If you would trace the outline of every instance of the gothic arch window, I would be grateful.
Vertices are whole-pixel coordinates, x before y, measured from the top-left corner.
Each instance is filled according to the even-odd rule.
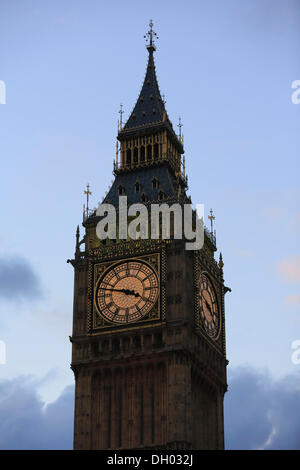
[[[113,352],[117,353],[120,352],[120,341],[118,339],[114,339],[112,345]]]
[[[140,151],[140,161],[143,162],[145,161],[145,146],[141,146]]]
[[[118,188],[118,193],[119,197],[121,195],[125,195],[125,188],[121,185],[119,185]]]
[[[141,188],[141,185],[138,181],[136,182],[134,188],[135,186],[135,192],[140,192]]]
[[[130,339],[127,337],[126,336],[123,340],[123,348],[124,352],[125,352],[129,351],[130,345]]]
[[[157,347],[161,347],[163,343],[162,336],[162,334],[160,333],[156,334],[155,333],[154,340],[154,346]]]
[[[144,344],[145,348],[150,348],[151,346],[152,341],[151,336],[152,335],[148,334],[144,336]]]
[[[131,165],[131,149],[127,149],[126,156],[126,163],[127,165]]]
[[[98,356],[99,354],[99,343],[97,342],[93,342],[92,345],[92,350],[93,356]]]
[[[153,178],[152,181],[152,189],[157,189],[159,185],[159,183],[157,179],[155,178]]]
[[[133,343],[134,347],[136,350],[140,350],[141,348],[141,337],[139,336],[135,336],[133,339]]]
[[[148,197],[144,192],[141,197],[141,201],[144,203],[149,201],[149,198]]]
[[[154,146],[154,159],[158,159],[159,155],[159,147],[157,143],[155,143]]]
[[[133,153],[133,163],[137,164],[138,162],[138,149],[139,148],[135,147]]]
[[[159,191],[158,195],[158,199],[161,200],[165,199],[165,197],[166,197],[164,192],[162,190],[160,191]]]
[[[151,161],[152,157],[152,145],[148,145],[147,148],[147,160],[150,161]]]

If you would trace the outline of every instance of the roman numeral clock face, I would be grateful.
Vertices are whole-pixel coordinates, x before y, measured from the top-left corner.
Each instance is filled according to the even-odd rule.
[[[104,272],[97,284],[95,295],[95,301],[98,312],[102,317],[110,322],[120,324],[125,324],[138,321],[146,317],[155,304],[158,296],[159,288],[158,278],[153,268],[149,265],[141,261],[130,260],[130,261],[115,264],[110,268]]]
[[[200,276],[199,285],[199,298],[200,312],[201,324],[208,335],[213,339],[217,339],[219,334],[220,326],[220,316],[218,307],[216,294],[214,288],[210,279],[203,272]]]

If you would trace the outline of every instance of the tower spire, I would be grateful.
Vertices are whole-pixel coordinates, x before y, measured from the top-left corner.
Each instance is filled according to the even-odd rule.
[[[151,19],[149,25],[149,31],[143,36],[146,38],[147,42],[146,46],[149,52],[147,68],[142,88],[133,110],[124,124],[122,126],[120,122],[119,137],[138,128],[149,128],[155,126],[156,130],[159,127],[164,128],[168,127],[169,130],[173,137],[178,138],[168,117],[165,105],[166,102],[164,96],[162,98],[159,88],[158,81],[156,75],[153,50],[154,52],[156,50],[154,42],[154,38],[159,38],[153,28],[153,23]],[[181,153],[183,153],[183,148],[181,148]]]
[[[173,170],[180,173],[180,157],[184,152],[183,143],[176,133],[166,111],[165,100],[161,95],[156,74],[154,58],[155,45],[153,40],[157,38],[157,33],[153,30],[153,23],[151,19],[149,26],[149,30],[144,37],[147,39],[146,46],[148,53],[148,61],[145,75],[142,87],[134,107],[127,120],[122,123],[122,107],[120,113],[120,124],[117,138],[121,144],[120,155],[121,162],[120,171],[126,171],[131,168],[141,166],[150,161],[156,165],[169,163]],[[147,146],[149,143],[149,136],[152,135],[151,140],[151,149],[143,146],[146,144],[141,141],[147,134]],[[147,152],[146,158],[143,152]]]

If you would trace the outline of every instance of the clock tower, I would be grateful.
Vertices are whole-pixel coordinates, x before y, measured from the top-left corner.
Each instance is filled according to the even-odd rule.
[[[176,238],[171,230],[170,238],[158,238],[123,239],[118,232],[114,237],[100,239],[97,235],[97,225],[101,217],[86,206],[83,219],[84,234],[82,238],[77,227],[75,257],[70,261],[74,268],[74,302],[72,342],[72,367],[75,377],[75,406],[74,449],[224,449],[223,398],[227,388],[226,371],[224,295],[228,288],[224,287],[222,255],[217,263],[214,257],[217,247],[213,230],[204,229],[204,241],[201,249],[187,251],[185,240]],[[142,88],[133,110],[124,126],[121,118],[117,140],[116,158],[114,162],[114,180],[103,202],[115,206],[118,220],[121,216],[118,210],[120,196],[126,196],[128,206],[141,202],[149,212],[152,205],[191,205],[191,198],[186,194],[187,184],[182,136],[175,133],[159,90],[154,61],[154,32],[151,21],[148,36],[148,63]],[[91,194],[87,187],[87,198]]]

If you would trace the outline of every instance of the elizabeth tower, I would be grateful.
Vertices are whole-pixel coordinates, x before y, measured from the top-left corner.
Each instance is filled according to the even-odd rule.
[[[72,346],[72,367],[76,382],[75,404],[74,449],[224,449],[223,400],[227,387],[226,370],[224,303],[225,288],[223,277],[223,263],[221,254],[218,262],[213,258],[217,248],[213,230],[204,229],[204,242],[201,249],[187,251],[185,241],[174,237],[151,239],[123,239],[118,235],[102,240],[97,236],[96,229],[100,216],[85,207],[83,225],[85,233],[82,239],[77,227],[75,257],[71,262],[75,270]],[[191,198],[186,194],[187,183],[182,135],[175,133],[159,90],[154,61],[154,34],[151,21],[148,36],[148,63],[142,88],[134,108],[125,125],[120,122],[117,138],[116,159],[114,163],[114,180],[103,202],[119,208],[119,196],[126,196],[128,205],[142,202],[148,209],[153,204],[181,205],[191,204]]]

